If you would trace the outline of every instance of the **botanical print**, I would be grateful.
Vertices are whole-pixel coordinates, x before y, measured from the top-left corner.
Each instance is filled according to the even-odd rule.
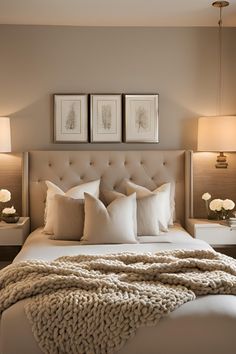
[[[90,95],[90,111],[91,113],[90,117],[91,127],[91,142],[121,142],[122,138],[122,112],[121,107],[122,99],[121,101],[122,96],[119,94],[108,95],[110,94],[96,95]]]
[[[65,95],[55,94],[54,97],[54,138],[55,142],[70,142],[77,143],[88,142],[88,95],[80,94]]]
[[[74,102],[73,104],[72,102],[71,109],[68,114],[67,119],[65,123],[65,128],[68,130],[74,130],[76,127],[76,114],[74,106]]]
[[[97,134],[116,134],[117,132],[117,112],[116,101],[111,100],[107,101],[103,100],[98,100],[97,103]]]
[[[133,118],[134,116],[133,123],[133,131],[137,133],[138,134],[145,134],[150,132],[152,123],[151,124],[152,110],[152,102],[148,101],[138,100],[133,100],[130,104],[130,108]]]
[[[148,129],[148,115],[147,111],[144,106],[139,105],[136,109],[135,116],[135,123],[136,129],[138,132],[145,131]]]
[[[125,95],[125,142],[158,142],[158,95],[144,95],[137,95]]]
[[[80,134],[81,132],[81,105],[80,101],[67,100],[63,100],[61,103],[61,132],[64,134]]]
[[[109,105],[103,105],[102,108],[102,124],[104,129],[106,130],[110,130],[111,128],[111,123],[112,117],[111,106]]]

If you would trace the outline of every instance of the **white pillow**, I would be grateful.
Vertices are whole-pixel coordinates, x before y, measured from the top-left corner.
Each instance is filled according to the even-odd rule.
[[[156,216],[156,212],[158,208],[159,200],[158,194],[151,193],[153,194],[146,196],[137,199],[137,232],[138,236],[158,236],[160,233],[158,220]],[[118,198],[120,198],[125,195],[114,190],[108,191],[105,190],[103,193],[106,201],[108,204]]]
[[[136,193],[133,194],[128,197],[124,196],[116,199],[106,208],[104,204],[97,198],[85,192],[85,211],[84,232],[81,241],[84,244],[103,244],[126,243],[137,243],[136,234],[137,223],[136,216]]]
[[[126,190],[127,195],[129,195],[135,192],[136,192],[137,198],[141,198],[147,196],[155,194],[158,196],[158,200],[156,204],[157,205],[156,212],[156,213],[159,223],[160,230],[166,232],[168,231],[168,225],[174,224],[173,223],[173,217],[171,211],[171,183],[166,183],[157,188],[153,191],[152,192],[146,188],[142,186],[140,186],[130,181],[126,180],[125,182]]]
[[[53,183],[49,181],[45,181],[46,184],[48,189],[47,192],[45,212],[45,223],[44,232],[48,234],[53,234],[54,216],[55,211],[54,208],[54,196],[58,194],[58,195],[62,195],[70,197],[76,199],[84,199],[84,193],[87,192],[97,197],[99,197],[99,192],[100,180],[96,180],[91,182],[86,183],[73,187],[66,192],[62,191],[58,186]]]

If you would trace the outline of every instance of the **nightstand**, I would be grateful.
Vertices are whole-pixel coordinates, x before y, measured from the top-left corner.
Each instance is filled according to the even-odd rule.
[[[236,258],[236,230],[228,226],[224,221],[201,219],[188,219],[187,224],[187,229],[190,234],[195,238],[203,240],[210,244],[216,251],[223,253]]]
[[[30,222],[29,217],[21,217],[17,223],[13,224],[8,224],[4,222],[0,222],[0,262],[11,262],[20,250],[25,240],[29,234],[30,226]]]

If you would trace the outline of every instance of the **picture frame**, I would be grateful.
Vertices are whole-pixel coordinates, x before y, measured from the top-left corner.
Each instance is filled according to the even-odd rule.
[[[122,94],[90,94],[90,141],[93,143],[101,143],[99,142],[108,143],[118,143],[122,142]]]
[[[159,111],[158,107],[159,95],[157,94],[124,94],[124,110],[125,124],[124,141],[128,143],[159,143],[159,133],[158,129]]]
[[[73,143],[84,143],[88,142],[88,94],[54,94],[54,142]]]

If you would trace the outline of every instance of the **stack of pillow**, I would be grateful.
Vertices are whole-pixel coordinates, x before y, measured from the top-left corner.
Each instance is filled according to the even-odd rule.
[[[168,232],[168,225],[173,225],[174,202],[174,183],[165,183],[153,191],[151,191],[128,180],[123,181],[127,195],[114,191],[104,191],[104,196],[107,204],[107,208],[99,198],[99,192],[100,180],[97,180],[76,186],[64,192],[57,186],[50,181],[46,181],[47,189],[47,193],[45,213],[45,223],[44,232],[51,235],[51,238],[59,240],[77,240],[84,244],[138,243],[137,236],[157,236],[162,232]]]

